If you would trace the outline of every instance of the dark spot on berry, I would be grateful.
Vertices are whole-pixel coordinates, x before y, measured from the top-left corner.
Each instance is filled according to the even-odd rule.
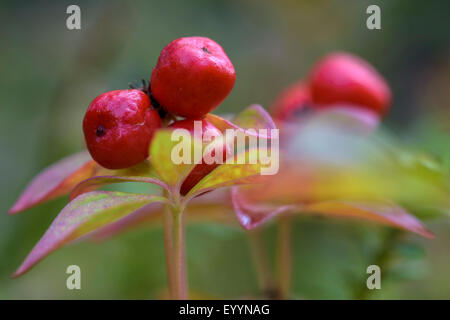
[[[205,52],[211,54],[211,52],[205,47],[200,48]]]
[[[106,129],[101,125],[99,125],[96,130],[96,135],[99,137],[101,137],[105,135],[106,133]]]

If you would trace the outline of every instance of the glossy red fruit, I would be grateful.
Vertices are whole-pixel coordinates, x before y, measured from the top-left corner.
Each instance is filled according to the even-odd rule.
[[[120,169],[129,167],[135,165],[144,160],[148,157],[149,147],[153,134],[161,125],[161,119],[156,110],[151,108],[150,98],[140,90],[116,90],[104,93],[93,100],[88,109],[85,115],[83,123],[83,129],[88,149],[94,160],[104,167],[110,169]]]
[[[313,69],[310,78],[310,86],[312,99],[318,108],[325,107],[335,104],[355,105],[375,111],[379,115],[383,115],[387,112],[391,99],[391,92],[389,87],[384,78],[369,63],[358,57],[347,53],[334,53],[320,60]]]
[[[311,98],[310,91],[307,85],[302,81],[293,84],[281,92],[279,96],[275,100],[270,109],[272,114],[273,118],[277,120],[286,121],[294,120],[298,115],[308,112],[308,108],[310,108],[312,104]]]
[[[227,96],[232,90],[235,80],[235,71],[231,62],[221,46],[209,38],[201,37],[187,37],[174,40],[163,49],[158,60],[157,64],[153,70],[150,83],[152,95],[165,110],[180,116],[190,118],[199,118],[215,109]]]
[[[209,164],[204,162],[197,164],[185,180],[182,185],[180,191],[181,195],[186,195],[201,179],[215,169],[219,164],[215,163]],[[187,119],[183,120],[177,121],[169,125],[169,128],[175,129],[180,128],[188,130],[194,136],[194,121],[201,121],[202,133],[202,139],[206,132],[209,131],[207,135],[213,139],[222,135],[221,131],[208,121],[203,119]],[[225,145],[222,152],[223,156],[223,161],[226,161],[227,148]],[[211,153],[211,157],[214,157],[215,154],[214,149]]]

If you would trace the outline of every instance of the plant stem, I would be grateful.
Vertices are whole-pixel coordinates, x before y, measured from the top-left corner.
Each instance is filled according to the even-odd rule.
[[[172,227],[173,223],[172,218],[172,213],[169,207],[169,205],[165,205],[163,216],[164,236],[164,240],[166,263],[166,269],[168,280],[169,294],[171,298],[173,298],[175,289],[174,284],[175,276],[174,278],[173,259],[173,253],[172,255],[173,250]]]
[[[184,231],[184,226],[183,219],[184,205],[180,205],[178,198],[174,199],[170,198],[173,200],[172,204],[165,205],[163,214],[164,236],[164,241],[166,260],[166,267],[168,279],[169,294],[171,299],[187,299],[186,271],[185,258]],[[166,190],[164,194],[169,199],[169,194]]]
[[[186,269],[185,258],[184,232],[183,215],[183,210],[175,207],[172,211],[173,223],[173,269],[175,281],[174,286],[174,292],[173,297],[178,300],[187,299]]]
[[[290,295],[292,275],[292,243],[291,235],[292,231],[291,224],[292,222],[290,216],[281,216],[278,222],[279,231],[278,229],[277,258],[277,263],[278,287],[279,299],[288,299]]]
[[[250,231],[249,236],[252,254],[256,269],[258,278],[259,286],[265,297],[269,299],[273,299],[277,294],[275,288],[273,276],[270,264],[269,263],[268,256],[264,242],[262,230],[258,229],[256,230]]]

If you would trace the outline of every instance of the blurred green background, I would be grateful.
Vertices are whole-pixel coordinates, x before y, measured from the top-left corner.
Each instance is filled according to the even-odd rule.
[[[384,125],[407,143],[429,151],[447,161],[450,154],[450,46],[448,26],[450,1],[370,1],[221,0],[165,1],[0,1],[0,171],[0,299],[95,299],[160,298],[166,286],[162,230],[140,228],[103,243],[80,242],[56,252],[18,280],[8,277],[22,261],[66,202],[66,197],[38,207],[16,216],[8,216],[6,212],[32,177],[47,165],[84,147],[81,124],[85,110],[94,97],[107,90],[126,88],[128,83],[149,77],[161,49],[174,38],[196,35],[210,37],[222,45],[234,64],[237,74],[236,84],[229,98],[217,109],[216,113],[235,112],[252,103],[259,103],[266,107],[285,86],[307,75],[310,66],[321,56],[331,51],[344,50],[358,54],[372,63],[388,80],[394,92],[393,108]],[[366,268],[373,260],[386,229],[357,222],[305,218],[297,221],[294,236],[294,270],[293,289],[295,298],[353,299],[367,277]],[[247,240],[243,231],[236,228],[207,224],[188,227],[187,233],[188,268],[191,291],[202,297],[229,298],[256,297],[258,289]],[[436,235],[435,240],[425,240],[413,235],[406,235],[394,249],[398,254],[390,276],[382,281],[382,289],[370,298],[439,298],[450,298],[450,239],[448,218],[425,222]],[[82,290],[66,290],[66,269],[69,264],[78,264],[82,271]],[[381,6],[382,30],[367,30],[365,10],[370,3]],[[66,30],[66,7],[77,3],[81,8],[81,30]],[[276,229],[269,225],[266,235],[272,254]],[[123,185],[124,190],[146,187]]]

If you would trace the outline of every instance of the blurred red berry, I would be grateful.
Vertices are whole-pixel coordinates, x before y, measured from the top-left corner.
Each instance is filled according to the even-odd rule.
[[[293,84],[281,92],[279,96],[275,100],[270,109],[273,116],[276,120],[286,121],[293,120],[297,115],[301,114],[307,110],[307,108],[311,107],[311,97],[309,88],[305,85],[303,81],[301,81]]]
[[[197,164],[185,180],[182,185],[180,191],[181,195],[185,195],[205,176],[215,169],[219,164],[216,163],[208,164],[202,161],[202,163]],[[206,132],[208,132],[208,136],[212,138],[211,143],[215,137],[223,136],[222,135],[221,131],[208,121],[203,119],[186,119],[184,120],[176,121],[169,126],[169,128],[176,129],[182,128],[188,130],[193,136],[195,127],[194,125],[195,121],[201,122],[202,134],[202,139]],[[226,160],[227,151],[227,147],[225,145],[222,152],[223,156],[222,162]],[[215,157],[215,152],[216,151],[212,150],[211,157]]]
[[[232,90],[235,80],[235,71],[231,62],[221,46],[209,38],[201,37],[187,37],[174,40],[163,49],[151,76],[151,91],[152,95],[164,109],[177,115],[189,118],[198,118],[215,109],[227,96]]]
[[[150,98],[140,90],[116,90],[104,93],[95,98],[90,105],[85,115],[83,123],[83,129],[88,149],[94,160],[104,167],[110,169],[121,169],[135,165],[144,160],[148,157],[149,147],[153,134],[161,125],[161,119],[156,110],[151,108]]]
[[[338,104],[355,105],[375,111],[379,115],[383,115],[387,112],[391,99],[391,92],[389,87],[384,78],[369,63],[358,57],[347,53],[335,53],[327,56],[318,62],[312,71],[310,78],[310,87],[313,103],[317,104],[317,108],[327,107],[333,104]]]

